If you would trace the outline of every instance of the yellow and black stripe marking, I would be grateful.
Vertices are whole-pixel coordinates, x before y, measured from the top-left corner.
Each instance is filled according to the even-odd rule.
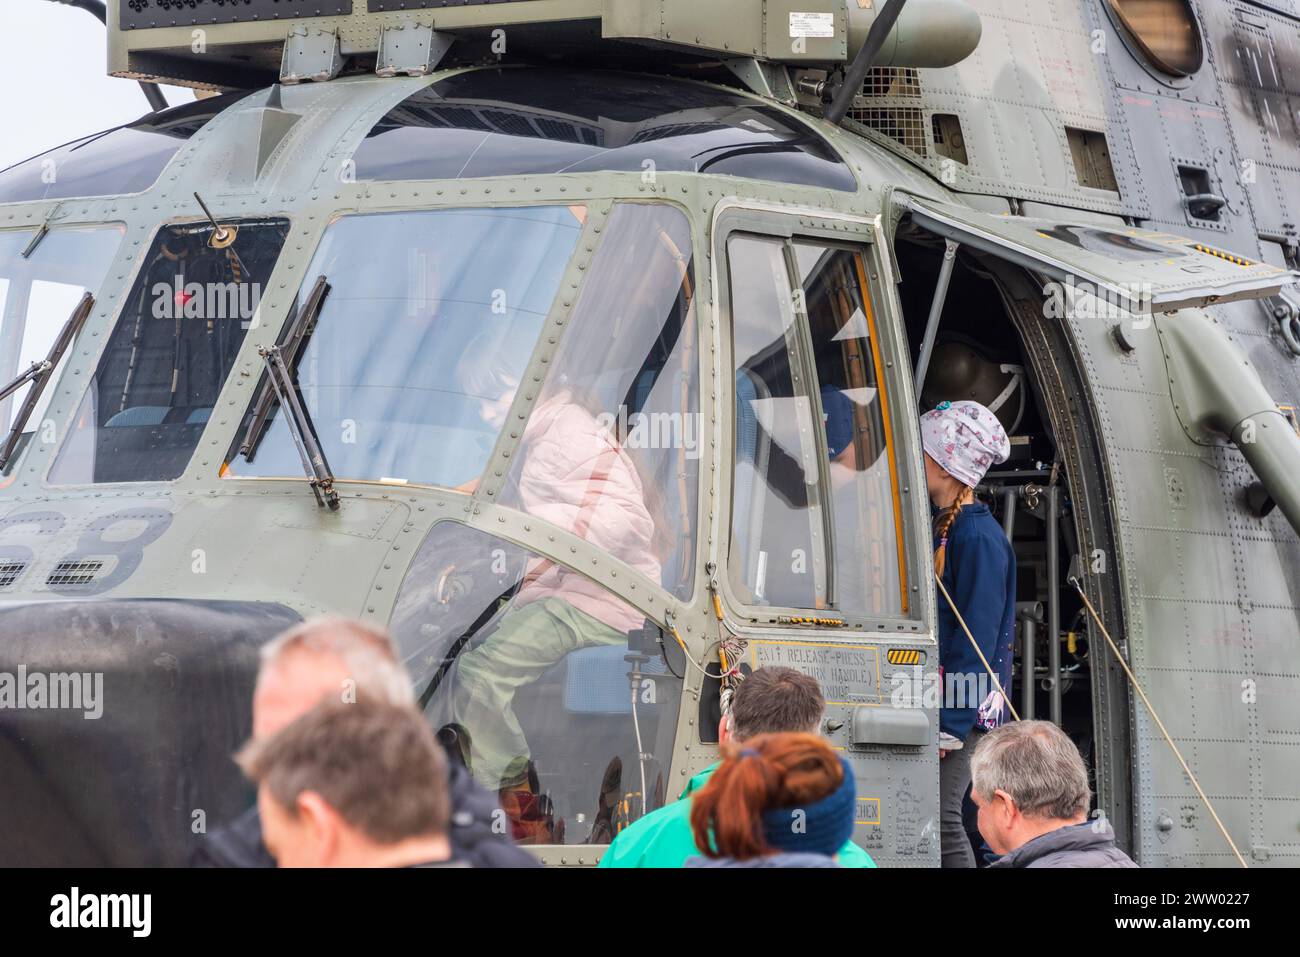
[[[1199,252],[1227,261],[1240,266],[1247,267],[1255,265],[1253,262],[1237,255],[1233,254],[1200,244],[1193,244],[1193,248]]]
[[[889,649],[887,653],[887,662],[892,665],[921,665],[925,663],[926,655],[924,651],[909,649]]]
[[[777,620],[782,624],[804,625],[838,627],[845,627],[846,623],[843,619],[838,619],[819,617],[806,617],[782,616]]]

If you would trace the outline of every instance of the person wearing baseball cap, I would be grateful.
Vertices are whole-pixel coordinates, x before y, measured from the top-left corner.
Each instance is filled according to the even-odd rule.
[[[991,465],[1008,460],[1011,443],[994,412],[973,401],[944,402],[920,418],[928,492],[934,509],[934,569],[1004,690],[1010,686],[1016,593],[1016,560],[1007,536],[986,505],[976,500],[975,490]],[[944,690],[940,719],[941,854],[943,867],[975,867],[975,856],[961,819],[963,800],[971,782],[970,756],[981,735],[1004,722],[1006,706],[946,598],[937,594],[939,658]]]

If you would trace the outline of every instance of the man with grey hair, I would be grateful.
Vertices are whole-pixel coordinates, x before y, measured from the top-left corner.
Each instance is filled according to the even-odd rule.
[[[384,631],[366,623],[335,616],[321,616],[292,627],[262,647],[260,665],[253,697],[253,740],[268,739],[322,702],[354,703],[371,702],[415,709],[414,693],[407,672],[398,660],[392,641]],[[452,761],[449,772],[453,808],[449,835],[459,857],[478,867],[533,867],[540,863],[510,839],[507,824],[495,798],[476,784],[463,766]],[[213,832],[199,848],[191,862],[195,866],[242,867],[272,867],[276,863],[263,846],[261,822],[256,805],[229,825]]]
[[[1001,856],[989,865],[995,867],[1075,868],[1079,867],[1129,868],[1138,866],[1116,845],[1114,831],[1104,817],[1089,822],[1088,812],[1091,796],[1086,767],[1076,746],[1060,728],[1048,721],[1021,721],[1004,725],[982,736],[971,759],[972,783],[971,796],[978,808],[978,829],[991,849]]]
[[[409,677],[397,661],[390,637],[369,624],[336,616],[320,616],[288,629],[261,648],[261,660],[253,698],[253,737],[271,736],[327,697],[350,704],[362,697],[398,706],[414,706],[415,700]]]

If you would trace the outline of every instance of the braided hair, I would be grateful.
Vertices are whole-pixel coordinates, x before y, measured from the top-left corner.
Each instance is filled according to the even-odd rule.
[[[944,509],[936,519],[935,530],[936,534],[939,539],[939,544],[934,553],[934,563],[935,573],[941,577],[944,573],[946,562],[946,550],[950,529],[957,519],[963,507],[974,502],[975,498],[973,487],[964,485],[961,491],[950,506]]]

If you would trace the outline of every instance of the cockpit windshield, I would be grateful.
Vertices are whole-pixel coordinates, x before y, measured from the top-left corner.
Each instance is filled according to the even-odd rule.
[[[458,487],[477,479],[485,466],[584,226],[586,207],[541,206],[424,211],[346,216],[330,226],[306,274],[300,305],[321,276],[329,286],[310,336],[296,356],[296,383],[318,441],[336,477]],[[242,427],[227,463],[227,475],[282,476],[303,474],[284,411],[277,405],[250,459],[238,452],[248,430]],[[479,359],[490,356],[498,363],[489,369]]]
[[[164,226],[158,232],[121,311],[87,391],[48,477],[52,485],[173,480],[184,471],[236,358],[289,229],[285,218],[226,222],[219,231],[205,221]]]
[[[125,232],[120,224],[53,229],[41,238],[35,230],[0,230],[0,383],[9,383],[34,363],[44,360],[65,322],[85,293],[96,294]],[[8,432],[32,385],[27,385],[0,401],[0,438]],[[26,435],[43,430],[51,443],[56,436],[43,425],[45,409],[54,390],[46,388],[27,420]],[[59,371],[51,368],[51,377]]]
[[[616,203],[605,221],[575,297],[564,275],[582,233],[587,208],[564,206],[443,210],[347,216],[332,224],[304,278],[298,304],[279,341],[297,391],[280,390],[293,407],[296,396],[305,415],[287,414],[277,400],[255,398],[227,456],[226,476],[300,476],[305,470],[294,436],[310,431],[334,478],[441,486],[467,492],[476,490],[520,388],[535,398],[526,422],[511,421],[516,445],[496,502],[542,518],[622,560],[683,598],[689,596],[693,577],[698,476],[702,456],[693,244],[689,219],[669,204]],[[560,288],[568,316],[542,383],[525,382],[525,370]]]

